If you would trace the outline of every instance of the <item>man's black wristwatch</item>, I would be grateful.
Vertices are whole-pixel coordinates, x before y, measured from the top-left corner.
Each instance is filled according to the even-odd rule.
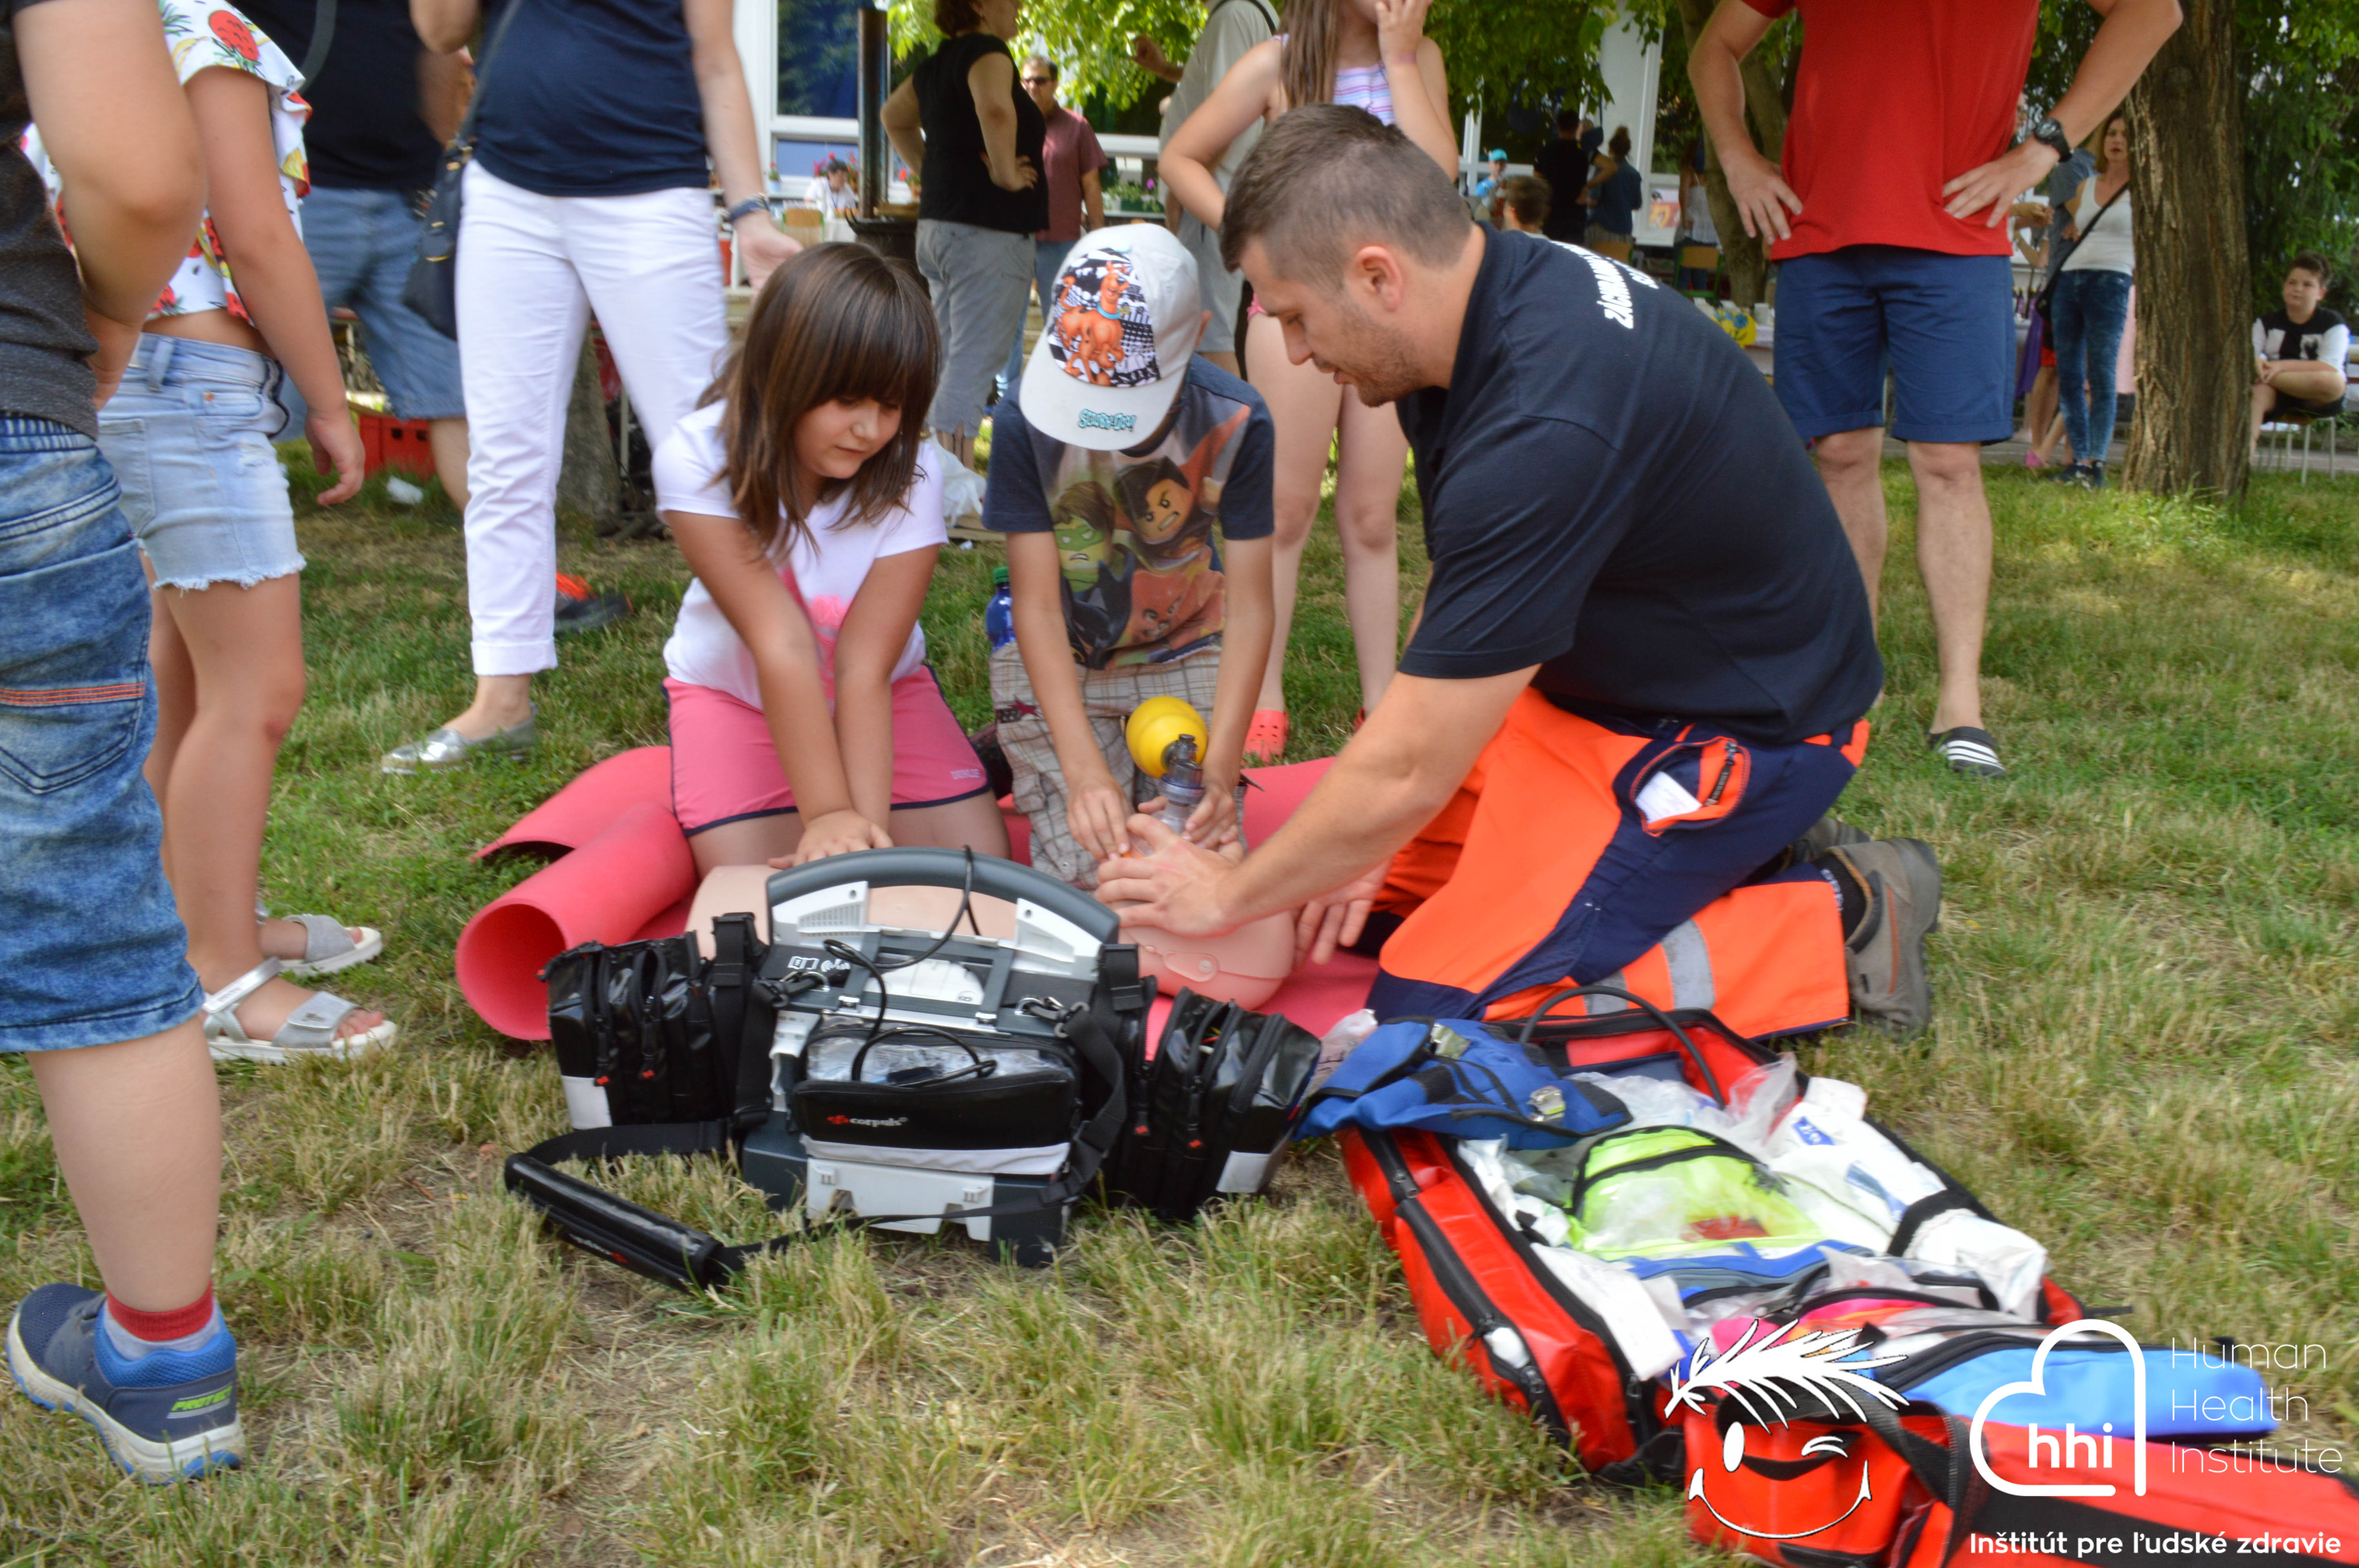
[[[2060,162],[2069,159],[2074,151],[2071,142],[2059,121],[2051,115],[2041,117],[2030,129],[2029,139],[2049,146],[2055,152]]]

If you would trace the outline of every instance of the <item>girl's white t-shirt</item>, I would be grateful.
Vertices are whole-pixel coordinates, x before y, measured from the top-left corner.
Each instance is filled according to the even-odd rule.
[[[841,497],[814,510],[806,534],[778,564],[779,574],[810,614],[821,647],[822,681],[832,695],[832,647],[845,618],[875,560],[947,543],[940,456],[922,449],[916,479],[900,505],[872,524],[837,527],[845,509]],[[757,708],[762,703],[753,656],[700,579],[690,583],[664,654],[669,675],[680,682],[719,689]],[[726,474],[721,427],[725,406],[718,401],[687,416],[656,451],[652,472],[659,509],[726,518],[737,517]],[[918,671],[927,651],[922,630],[915,626],[892,676],[895,681]]]

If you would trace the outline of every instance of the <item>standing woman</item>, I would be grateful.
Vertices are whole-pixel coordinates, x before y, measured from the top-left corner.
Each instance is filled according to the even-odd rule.
[[[567,411],[587,320],[594,310],[650,448],[660,445],[712,381],[726,346],[722,270],[709,185],[716,172],[737,248],[756,286],[799,246],[777,229],[766,208],[751,104],[733,36],[729,0],[411,0],[411,18],[429,49],[450,53],[484,29],[474,157],[467,171],[455,284],[462,380],[473,439],[465,524],[475,698],[449,724],[386,755],[385,772],[408,773],[462,766],[476,754],[521,755],[535,744],[532,676],[555,666],[555,496]]]
[[[325,972],[375,956],[382,937],[318,916],[257,924],[256,881],[276,757],[305,695],[298,546],[286,474],[272,444],[301,409],[318,467],[338,476],[318,499],[332,505],[358,491],[364,468],[320,290],[296,218],[308,182],[297,68],[234,9],[215,0],[160,0],[164,34],[194,119],[209,199],[199,237],[152,307],[116,394],[100,412],[100,445],[114,472],[155,591],[149,649],[158,697],[158,727],[144,771],[164,813],[164,860],[201,986],[204,1033],[215,1057],[282,1062],[302,1055],[354,1055],[390,1043],[396,1026],[339,997],[293,985],[281,971]]]
[[[1638,173],[1628,164],[1633,141],[1626,126],[1617,126],[1604,150],[1592,160],[1596,172],[1583,189],[1592,203],[1592,215],[1583,242],[1593,247],[1600,243],[1631,243],[1635,236],[1635,211],[1643,193]]]
[[[1408,447],[1393,407],[1364,406],[1310,362],[1291,362],[1280,322],[1255,306],[1248,329],[1246,371],[1270,409],[1275,427],[1275,632],[1245,754],[1275,760],[1286,748],[1289,733],[1282,676],[1304,546],[1316,515],[1331,441],[1337,454],[1335,515],[1343,548],[1347,616],[1353,631],[1364,712],[1375,708],[1394,671],[1398,632],[1397,508]],[[1445,69],[1440,49],[1422,34],[1430,0],[1291,0],[1285,10],[1289,30],[1249,50],[1169,141],[1160,166],[1169,189],[1207,227],[1218,229],[1225,210],[1224,194],[1211,172],[1235,136],[1298,104],[1330,102],[1360,107],[1407,135],[1456,180],[1458,143],[1448,120]]]
[[[2134,265],[2128,136],[2125,116],[2116,114],[2104,126],[2096,174],[2082,183],[2069,209],[2072,232],[2080,237],[2058,276],[2049,312],[2055,331],[2059,400],[2073,460],[2055,477],[2095,489],[2104,488],[2106,458],[2115,421],[2117,358],[2127,321]]]
[[[961,460],[969,460],[991,386],[1010,342],[1020,333],[1035,277],[1035,232],[1049,228],[1049,196],[1040,178],[1046,130],[1041,108],[1020,87],[1007,41],[1018,32],[1022,0],[935,0],[934,19],[945,40],[889,98],[883,111],[884,126],[904,163],[921,171],[916,261],[928,284],[944,347],[941,376],[927,422]]]

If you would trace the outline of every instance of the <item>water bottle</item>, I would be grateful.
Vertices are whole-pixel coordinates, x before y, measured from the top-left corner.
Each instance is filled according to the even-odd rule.
[[[1012,602],[1008,570],[1005,566],[994,568],[993,578],[994,590],[985,609],[984,622],[989,644],[995,651],[1011,642],[1015,635],[1012,614]]]

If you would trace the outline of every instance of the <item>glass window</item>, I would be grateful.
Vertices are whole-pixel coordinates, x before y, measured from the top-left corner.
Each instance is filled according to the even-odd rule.
[[[778,0],[778,60],[777,113],[783,114],[850,118],[857,114],[857,23],[854,0]]]

